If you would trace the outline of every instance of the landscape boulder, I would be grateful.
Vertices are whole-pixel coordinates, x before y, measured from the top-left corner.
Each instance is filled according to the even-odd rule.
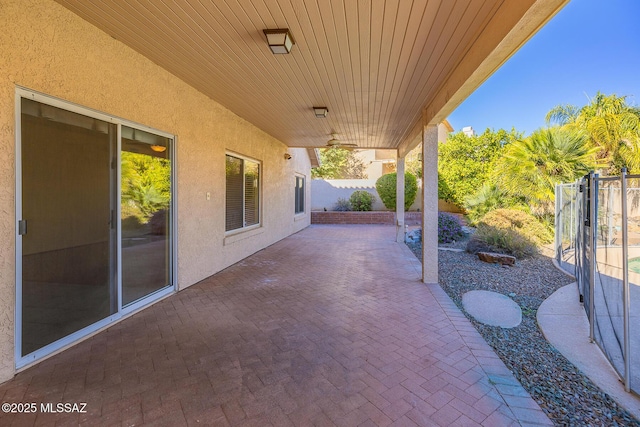
[[[508,265],[510,266],[515,265],[516,258],[509,255],[491,252],[478,252],[477,254],[480,260],[485,262],[494,264],[498,263],[502,265]]]

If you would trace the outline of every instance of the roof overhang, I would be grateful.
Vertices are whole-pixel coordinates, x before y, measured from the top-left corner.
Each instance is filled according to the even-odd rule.
[[[398,149],[401,156],[418,143],[423,125],[440,123],[562,7],[569,0],[450,0],[376,1],[264,0],[259,2],[239,0],[178,0],[145,2],[57,0],[60,4],[145,56],[241,117],[291,147],[322,148],[334,132],[340,140],[364,148]],[[288,28],[295,41],[290,54],[274,55],[269,49],[263,29]],[[314,106],[326,106],[329,112],[326,118],[315,118]]]

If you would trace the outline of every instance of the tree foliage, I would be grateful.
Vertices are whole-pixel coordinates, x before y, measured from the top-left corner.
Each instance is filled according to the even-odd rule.
[[[547,123],[554,126],[537,130],[525,138],[514,130],[509,133],[503,130],[496,132],[488,131],[476,137],[468,137],[461,133],[451,135],[446,143],[440,145],[439,162],[439,194],[440,198],[466,208],[472,223],[478,222],[482,216],[501,208],[508,208],[531,213],[539,219],[550,222],[554,207],[555,187],[557,183],[574,181],[589,171],[598,169],[605,174],[618,174],[624,166],[632,173],[640,173],[640,109],[628,104],[625,96],[607,95],[599,93],[584,106],[560,105],[552,109],[546,116]]]
[[[574,129],[554,127],[535,131],[529,137],[514,141],[505,148],[492,173],[494,182],[503,190],[514,197],[519,197],[530,207],[533,214],[537,216],[544,216],[552,213],[554,208],[554,199],[555,185],[564,182],[572,182],[595,167],[597,149],[589,147],[586,133]]]
[[[358,158],[353,151],[338,147],[324,148],[319,150],[321,166],[312,169],[312,177],[323,179],[366,179],[365,168],[363,161]]]
[[[520,136],[515,130],[508,132],[504,130],[495,131],[488,129],[480,135],[468,136],[461,132],[449,135],[446,143],[439,143],[438,166],[438,178],[439,182],[438,193],[439,198],[462,207],[466,198],[472,195],[488,181],[495,160],[503,149]]]
[[[549,124],[555,123],[565,128],[586,133],[591,146],[597,147],[597,156],[606,174],[618,174],[623,167],[627,167],[631,172],[640,172],[640,109],[629,105],[626,100],[626,96],[606,95],[599,92],[591,99],[588,104],[580,108],[570,105],[560,105],[553,108],[547,115],[546,119]]]
[[[405,158],[405,172],[408,172],[414,175],[418,179],[422,178],[422,162],[421,158],[422,148],[422,142],[415,148],[409,152]]]
[[[153,214],[158,211],[169,207],[171,190],[171,177],[169,160],[157,158],[146,155],[128,152],[122,152],[121,172],[122,176],[121,182],[122,190],[122,218],[134,216],[141,223],[147,223]]]

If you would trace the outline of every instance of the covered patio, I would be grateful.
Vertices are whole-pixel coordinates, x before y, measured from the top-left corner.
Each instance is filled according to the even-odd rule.
[[[401,294],[393,286],[403,281],[404,267],[385,259],[373,261],[371,254],[351,260],[354,245],[375,240],[376,231],[362,230],[350,241],[328,240],[323,248],[304,248],[281,256],[272,249],[290,245],[299,237],[271,246],[309,226],[311,168],[318,165],[317,149],[327,147],[393,150],[397,155],[397,220],[389,244],[402,241],[405,225],[403,208],[405,156],[422,142],[423,261],[412,272],[425,287],[415,287],[413,274],[410,289],[428,299],[414,309],[426,316],[415,324],[424,326],[438,281],[437,216],[438,125],[463,101],[560,10],[568,0],[492,0],[338,1],[292,0],[161,1],[3,0],[0,10],[0,56],[7,59],[0,67],[0,201],[0,313],[0,383],[22,374],[4,388],[27,391],[20,383],[47,384],[51,360],[74,358],[73,369],[89,369],[76,375],[54,366],[55,378],[68,376],[69,387],[51,386],[48,392],[80,400],[82,389],[75,381],[101,382],[93,411],[127,413],[103,405],[105,389],[131,393],[131,351],[140,348],[141,372],[160,368],[179,359],[184,373],[197,366],[211,368],[212,363],[196,362],[218,350],[221,337],[211,335],[228,327],[224,309],[237,300],[241,309],[271,319],[255,309],[300,308],[287,316],[287,335],[313,337],[310,329],[296,335],[300,324],[313,325],[305,316],[325,314],[339,326],[325,327],[327,341],[371,336],[360,319],[369,318],[374,332],[393,336],[406,318],[406,303],[415,304],[414,296],[406,294],[401,305],[391,305]],[[290,292],[261,305],[251,290],[271,264],[253,270],[245,258],[270,246],[268,261],[278,263],[279,283],[296,283],[296,298],[311,299],[289,303]],[[353,320],[345,317],[341,287],[369,301]],[[416,351],[441,336],[439,327],[416,340],[413,326],[401,334]],[[183,330],[175,324],[199,313],[201,303],[190,299],[204,292],[217,316],[208,311]],[[161,244],[143,247],[149,237],[141,235],[154,217],[163,222]],[[159,377],[160,386],[146,380],[147,391],[164,390],[163,399],[186,386]],[[258,343],[265,339],[264,326],[246,320],[253,329],[231,332],[240,338],[252,331]],[[109,331],[53,359],[46,358],[109,327]],[[131,271],[143,249],[156,267]],[[358,367],[376,359],[349,353]],[[180,329],[174,344],[155,344]],[[274,33],[287,35],[283,47],[270,39]],[[145,162],[164,172],[152,180]],[[336,285],[329,298],[312,293]],[[131,173],[132,159],[139,159],[138,180]],[[378,284],[384,288],[354,288],[355,283]],[[202,344],[199,353],[190,356],[193,340]],[[92,349],[104,359],[94,366]],[[223,288],[232,300],[216,299]],[[226,281],[223,287],[208,288],[210,282]],[[252,359],[234,353],[238,364]],[[318,280],[309,294],[298,292]],[[222,374],[210,386],[226,383]]]
[[[394,225],[313,225],[180,292],[166,298],[82,342],[23,371],[0,387],[1,402],[37,403],[37,414],[0,414],[1,425],[141,425],[329,425],[477,426],[552,425],[545,415],[438,285],[422,284],[420,263],[404,244],[397,243]],[[40,410],[40,403],[86,403],[86,413],[46,413]]]

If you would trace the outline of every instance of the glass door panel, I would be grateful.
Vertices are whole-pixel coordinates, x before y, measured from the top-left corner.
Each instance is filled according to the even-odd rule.
[[[21,354],[24,356],[117,312],[117,298],[115,284],[115,225],[112,220],[115,212],[115,162],[117,126],[100,120],[27,99],[21,99],[22,222],[21,227],[22,256],[21,309]]]
[[[121,171],[121,185],[122,305],[126,306],[152,293],[171,285],[171,209],[171,139],[127,126],[122,126]]]

